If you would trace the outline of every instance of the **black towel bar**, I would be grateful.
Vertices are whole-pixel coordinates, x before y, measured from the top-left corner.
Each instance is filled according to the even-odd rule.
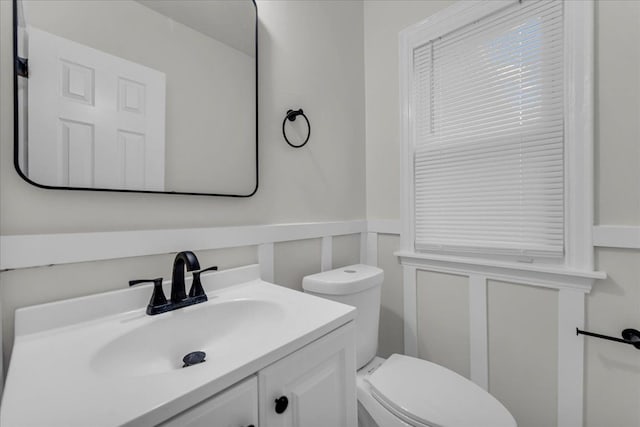
[[[640,350],[640,331],[633,329],[624,329],[621,334],[623,338],[618,338],[600,334],[586,331],[576,328],[576,335],[582,334],[585,335],[612,341],[631,345]]]

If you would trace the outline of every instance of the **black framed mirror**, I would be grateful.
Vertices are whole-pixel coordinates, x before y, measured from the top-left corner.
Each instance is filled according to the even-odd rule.
[[[14,164],[19,175],[33,185],[47,189],[80,190],[246,197],[252,196],[258,189],[258,18],[255,0],[90,0],[13,0],[14,106]]]

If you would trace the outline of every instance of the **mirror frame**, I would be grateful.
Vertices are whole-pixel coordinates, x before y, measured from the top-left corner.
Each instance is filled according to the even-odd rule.
[[[207,193],[195,192],[167,191],[134,190],[79,187],[69,187],[51,186],[38,183],[32,180],[21,171],[19,164],[19,116],[18,81],[19,76],[18,35],[18,0],[12,0],[13,30],[13,108],[14,117],[13,119],[14,141],[14,166],[16,171],[20,177],[30,184],[43,189],[86,191],[133,193],[166,194],[171,194],[226,197],[245,198],[253,196],[258,191],[259,177],[259,160],[258,127],[259,123],[258,98],[258,60],[259,56],[258,41],[258,12],[256,0],[251,0],[254,7],[255,13],[254,34],[255,42],[255,171],[256,175],[254,188],[251,192],[244,194]]]

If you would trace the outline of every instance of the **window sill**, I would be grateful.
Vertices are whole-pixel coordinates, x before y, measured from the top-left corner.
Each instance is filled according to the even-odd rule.
[[[577,270],[562,266],[554,266],[519,263],[511,263],[499,261],[477,259],[454,256],[412,252],[408,251],[398,251],[393,254],[398,257],[401,264],[405,266],[410,266],[422,269],[462,275],[478,274],[492,279],[557,289],[569,289],[589,293],[595,281],[607,278],[606,272],[583,270]]]

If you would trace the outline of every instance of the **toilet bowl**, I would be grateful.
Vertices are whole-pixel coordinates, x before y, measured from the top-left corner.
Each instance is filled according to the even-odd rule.
[[[517,427],[514,418],[499,401],[474,383],[445,367],[418,358],[395,354],[386,359],[376,357],[381,287],[383,280],[383,271],[375,267],[359,264],[307,276],[303,280],[303,288],[305,292],[357,307],[358,312],[355,323],[357,341],[356,345],[357,373],[358,423],[359,427]]]

